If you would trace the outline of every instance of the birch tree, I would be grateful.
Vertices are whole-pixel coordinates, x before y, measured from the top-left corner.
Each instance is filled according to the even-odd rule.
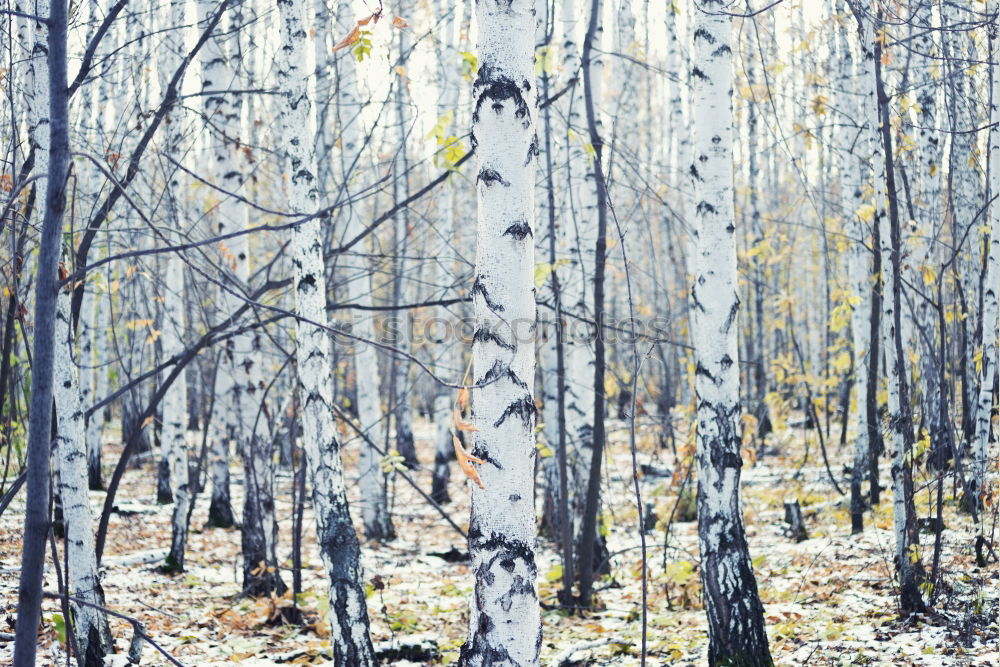
[[[35,90],[48,93],[42,98],[36,96],[35,104],[40,104],[37,126],[48,125],[48,153],[44,213],[39,247],[35,309],[35,330],[28,440],[27,505],[24,521],[23,546],[17,605],[18,619],[16,628],[13,665],[17,667],[32,667],[35,663],[38,627],[41,610],[45,541],[49,528],[48,502],[50,493],[49,466],[52,413],[55,324],[59,284],[57,270],[60,252],[60,237],[66,205],[66,182],[69,173],[70,155],[68,112],[67,53],[68,3],[58,0],[50,4],[43,0],[37,0],[35,15],[48,18],[44,26],[36,22],[33,65],[44,61],[47,66],[48,87],[36,86]]]
[[[71,595],[89,604],[73,603],[73,633],[75,638],[78,664],[82,667],[98,667],[104,664],[104,657],[115,651],[107,618],[101,608],[105,603],[97,567],[94,539],[92,514],[88,498],[87,458],[83,410],[81,402],[79,376],[73,357],[73,340],[70,311],[70,291],[61,289],[58,296],[55,333],[54,395],[57,419],[56,446],[59,470],[59,492],[62,502],[66,554],[68,589]]]
[[[382,469],[380,449],[385,447],[388,416],[382,411],[380,387],[380,358],[374,347],[359,341],[354,348],[355,394],[361,437],[358,471],[358,478],[361,494],[360,508],[366,537],[373,540],[389,540],[396,536],[388,506],[385,474]],[[349,50],[333,61],[337,82],[336,112],[340,150],[335,154],[339,163],[337,173],[344,189],[355,181],[357,161],[362,160],[368,167],[371,157],[359,153],[370,128],[362,114],[359,96],[362,92],[358,62]],[[374,302],[373,268],[366,254],[360,253],[357,258],[345,259],[348,298],[361,308],[351,323],[353,334],[363,340],[375,340],[375,320],[371,312]],[[349,203],[340,211],[338,221],[343,225],[347,239],[363,234],[364,215],[362,206]],[[348,34],[356,24],[353,9],[347,2],[338,5],[336,34]]]
[[[983,295],[981,356],[975,426],[973,487],[977,497],[973,499],[979,505],[988,492],[987,473],[990,458],[989,453],[990,427],[993,409],[993,393],[997,382],[998,356],[998,337],[1000,333],[1000,309],[998,305],[998,291],[1000,287],[1000,204],[995,199],[990,203],[988,244],[985,250],[986,269]],[[997,53],[997,13],[1000,5],[994,0],[988,4],[987,12],[990,20],[991,51],[994,62],[991,75],[990,118],[989,146],[991,171],[990,192],[994,199],[1000,191],[1000,72],[996,63]]]
[[[170,571],[182,571],[184,567],[187,532],[193,499],[189,481],[188,445],[186,440],[188,391],[186,378],[183,372],[175,379],[163,401],[161,443],[168,461],[170,487],[174,505],[171,523],[171,544],[163,568]],[[164,285],[161,350],[166,359],[184,351],[183,337],[186,331],[184,261],[181,256],[173,255],[167,259]],[[185,0],[171,0],[166,25],[165,45],[166,57],[164,71],[173,72],[184,56]],[[165,168],[167,211],[169,225],[176,230],[183,229],[183,181],[180,170],[172,163]],[[175,160],[181,160],[184,123],[184,112],[179,103],[170,109],[170,121],[166,127],[165,152]]]
[[[234,418],[237,413],[232,401],[235,371],[230,343],[219,354],[219,367],[216,373],[210,458],[211,497],[208,524],[218,527],[231,527],[236,522],[231,508],[229,463],[230,455],[230,444],[235,428]],[[202,52],[201,87],[206,93],[203,104],[205,115],[221,128],[234,127],[226,122],[225,95],[220,93],[232,79],[225,50],[224,36],[215,33],[206,43]],[[215,138],[209,148],[213,168],[212,178],[219,181],[217,185],[231,192],[236,188],[227,179],[230,174],[238,175],[231,152],[226,149],[226,140]],[[223,225],[238,218],[239,211],[234,209],[232,198],[210,199],[206,203],[216,221],[221,220]],[[201,20],[206,22],[214,13],[217,4],[209,0],[198,0],[198,9]],[[231,295],[223,293],[220,301],[225,312],[235,303]]]
[[[700,568],[709,633],[709,664],[771,667],[772,662],[764,629],[763,607],[758,594],[747,544],[740,505],[741,439],[739,428],[740,404],[737,327],[739,305],[737,272],[732,149],[732,53],[731,19],[723,13],[729,5],[723,0],[702,0],[694,15],[694,45],[691,75],[693,103],[693,135],[694,161],[690,169],[694,189],[695,282],[691,290],[696,372],[698,508],[698,529],[702,563]]]
[[[894,170],[890,168],[892,157],[889,126],[888,103],[881,77],[881,56],[879,43],[875,39],[875,22],[881,18],[881,13],[859,0],[851,0],[851,7],[858,20],[861,51],[860,69],[865,95],[865,118],[875,204],[873,224],[878,228],[877,242],[881,263],[882,298],[881,303],[881,347],[884,351],[888,380],[888,433],[893,452],[892,473],[894,530],[896,542],[895,563],[899,579],[901,611],[905,614],[923,610],[923,604],[919,588],[922,568],[920,558],[913,497],[912,462],[913,429],[910,411],[906,364],[902,346],[901,319],[900,233],[895,199]]]
[[[478,219],[474,297],[476,328],[473,338],[474,393],[473,400],[473,455],[479,462],[483,488],[474,488],[468,541],[475,581],[470,602],[469,631],[459,663],[468,667],[538,665],[541,647],[541,625],[536,587],[535,530],[533,491],[535,403],[533,398],[535,309],[534,298],[534,195],[535,157],[538,153],[535,125],[537,98],[534,70],[535,9],[532,0],[482,0],[476,4],[478,72],[473,87],[472,143],[477,152]]]
[[[297,373],[302,397],[301,411],[303,443],[309,469],[320,552],[329,580],[330,642],[335,663],[363,667],[376,664],[369,634],[369,622],[360,561],[360,547],[352,524],[347,502],[340,446],[333,418],[332,355],[331,343],[326,328],[326,289],[320,220],[314,216],[293,229],[291,250],[295,301]],[[308,94],[304,52],[306,32],[304,21],[305,6],[302,0],[290,0],[279,5],[280,47],[277,63],[277,79],[281,96],[277,130],[283,146],[282,172],[285,178],[288,210],[301,215],[311,213],[317,206],[315,144],[309,140],[311,104]]]
[[[871,312],[870,285],[872,270],[869,250],[870,240],[867,226],[874,214],[865,209],[861,177],[864,155],[856,139],[857,129],[845,120],[839,129],[841,154],[841,200],[844,217],[849,220],[848,227],[851,240],[847,253],[848,275],[850,287],[852,356],[853,360],[853,384],[857,399],[852,403],[850,418],[855,440],[853,468],[851,482],[851,506],[852,532],[862,532],[866,500],[861,487],[869,469],[870,447],[868,435],[869,431],[865,402],[870,372],[878,370],[870,368],[870,316]],[[840,69],[841,96],[857,99],[854,83],[856,76],[852,46],[846,22],[841,22],[838,31],[838,62]],[[855,115],[860,113],[859,105],[855,104],[848,107],[848,114]],[[861,141],[860,146],[868,146]]]

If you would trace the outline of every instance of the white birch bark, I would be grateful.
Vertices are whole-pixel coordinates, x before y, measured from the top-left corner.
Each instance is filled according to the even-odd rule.
[[[998,291],[1000,287],[1000,203],[994,200],[990,206],[989,217],[990,231],[986,257],[987,263],[983,294],[981,358],[975,428],[973,477],[979,503],[988,491],[988,481],[990,424],[993,404],[993,388],[996,382],[998,365],[998,340],[1000,324],[1000,307],[998,303]],[[989,136],[991,196],[995,198],[1000,191],[1000,68],[994,63],[992,70],[990,116],[991,125]],[[999,4],[994,0],[988,4],[988,16],[996,17]],[[997,55],[997,38],[993,37],[991,41],[994,62]],[[992,25],[994,34],[998,26]]]
[[[720,13],[728,8],[726,0],[706,0],[694,17],[694,46],[691,77],[693,100],[692,114],[694,159],[690,171],[694,187],[695,231],[695,282],[691,289],[696,369],[698,511],[702,582],[709,629],[709,664],[771,665],[763,616],[744,531],[740,502],[740,378],[738,362],[738,295],[732,151],[732,79],[731,18]]]
[[[171,544],[163,566],[166,571],[183,571],[189,522],[194,498],[190,483],[188,452],[186,437],[188,417],[188,390],[185,372],[175,378],[163,399],[162,412],[161,445],[167,465],[171,494],[174,504],[171,521]],[[168,359],[183,352],[186,329],[184,259],[178,255],[171,255],[166,260],[161,328],[161,352]],[[171,0],[161,20],[164,31],[162,58],[159,69],[161,90],[166,90],[170,78],[185,56],[186,0]],[[166,187],[166,213],[170,228],[178,231],[186,228],[184,217],[185,181],[180,170],[167,161],[164,176]],[[183,159],[184,109],[179,102],[169,109],[165,124],[163,150],[178,163]]]
[[[462,10],[462,4],[438,0],[438,14],[444,14],[442,47],[444,52],[439,61],[441,91],[437,112],[439,119],[451,114],[452,122],[449,128],[455,126],[460,86],[457,75],[460,60],[458,56],[459,30],[458,16]],[[453,455],[451,431],[451,416],[454,397],[447,388],[440,388],[433,402],[433,418],[435,425],[435,448],[431,496],[435,501],[441,503],[449,501],[448,486]],[[437,200],[438,225],[442,248],[435,264],[439,289],[455,282],[455,188],[455,179],[449,178],[441,187]],[[434,370],[439,377],[456,377],[462,370],[458,342],[453,335],[435,342]],[[454,329],[448,325],[454,322],[446,308],[439,308],[436,313],[438,324],[446,334]]]
[[[969,72],[969,63],[979,59],[973,31],[960,29],[969,19],[969,7],[964,3],[941,2],[943,36],[949,65],[948,76],[951,110],[951,150],[953,158],[950,162],[952,237],[956,243],[966,239],[957,259],[959,269],[958,274],[967,315],[956,320],[957,336],[964,336],[968,342],[967,357],[974,356],[976,321],[975,315],[981,262],[980,252],[982,235],[974,231],[979,225],[977,217],[983,204],[984,187],[979,162],[979,132],[971,131],[985,124],[979,114],[980,105],[973,75]],[[966,362],[964,378],[960,376],[959,394],[963,411],[968,418],[970,409],[975,403],[975,366]],[[963,436],[968,438],[974,425],[965,420],[962,429]]]
[[[183,373],[177,376],[163,400],[161,442],[168,456],[170,480],[174,504],[171,523],[172,529],[171,544],[164,567],[172,571],[182,571],[184,567],[187,532],[193,496],[189,485],[188,450],[186,439],[187,413],[187,384]],[[164,357],[168,359],[184,350],[183,339],[185,328],[183,259],[172,255],[167,261],[165,277],[161,347]]]
[[[916,538],[912,495],[913,491],[909,468],[913,463],[906,443],[913,435],[904,433],[908,423],[903,411],[910,408],[902,400],[902,387],[905,382],[906,360],[900,357],[896,344],[896,329],[899,325],[897,295],[893,287],[896,281],[891,234],[891,221],[887,211],[887,177],[876,76],[876,58],[873,17],[877,14],[873,5],[860,11],[861,1],[852,0],[857,3],[855,11],[860,23],[861,53],[859,69],[867,98],[864,102],[866,130],[871,158],[871,170],[875,199],[875,216],[872,224],[878,225],[882,280],[881,321],[881,345],[888,377],[888,415],[887,444],[892,450],[893,523],[896,541],[895,560],[901,588],[901,600],[905,610],[911,597],[921,595],[916,590],[917,572],[920,568],[919,542]]]
[[[107,393],[108,379],[105,363],[108,358],[106,335],[106,309],[103,302],[104,293],[93,291],[91,297],[84,349],[90,352],[85,357],[85,371],[88,376],[89,389],[87,393],[90,400],[84,402],[89,406],[103,399]],[[91,490],[103,490],[101,458],[106,411],[102,408],[89,416],[86,423],[86,439],[88,454],[88,485]]]
[[[491,383],[473,392],[475,434],[472,454],[486,462],[478,468],[485,488],[474,488],[468,541],[475,581],[470,603],[468,639],[462,649],[460,663],[469,667],[538,665],[541,645],[540,616],[536,589],[535,522],[533,491],[535,405],[533,400],[535,307],[534,300],[534,159],[538,152],[535,124],[537,97],[534,70],[535,9],[532,0],[481,0],[477,3],[479,71],[473,88],[473,145],[477,147],[478,228],[476,278],[473,289],[476,323],[473,346],[475,384]]]
[[[85,287],[87,292],[79,321],[80,365],[80,383],[81,401],[85,407],[91,406],[97,397],[103,397],[104,393],[98,393],[100,372],[95,361],[95,350],[100,333],[94,329],[98,326],[101,299],[92,282]],[[97,104],[97,84],[93,81],[91,85],[84,86],[76,97],[78,104],[70,110],[76,126],[80,128],[78,140],[85,150],[93,154],[100,154],[95,142],[97,117],[92,113]],[[102,489],[101,470],[101,429],[103,418],[103,410],[87,418],[85,427],[87,454],[88,485],[91,490]],[[79,181],[79,207],[92,206],[97,195],[94,184],[96,176],[92,170],[86,169],[76,174]],[[77,50],[82,51],[88,38],[93,34],[99,21],[98,2],[89,2],[82,7],[83,23],[88,29],[79,31],[83,42]]]
[[[598,222],[598,196],[593,164],[592,148],[587,142],[588,131],[582,113],[583,102],[578,98],[573,106],[566,106],[567,117],[578,134],[570,140],[568,163],[568,187],[576,193],[577,215],[570,207],[559,230],[565,235],[561,244],[568,252],[569,270],[565,272],[563,303],[566,309],[581,318],[593,320],[595,310],[593,302]],[[564,338],[566,379],[566,421],[567,453],[572,474],[568,476],[571,482],[569,495],[577,563],[581,558],[580,549],[594,439],[594,336],[602,334],[582,320],[574,320]],[[576,72],[580,65],[580,54],[576,49],[574,32],[577,24],[586,24],[581,15],[589,10],[587,3],[567,3],[563,10],[567,64]],[[603,89],[604,61],[600,54],[591,58],[591,93],[597,107],[598,133],[603,135],[601,106]],[[595,556],[592,562],[599,571],[607,571],[605,541],[598,531],[595,540]],[[604,24],[599,16],[594,43],[600,44]]]
[[[323,264],[323,248],[320,221],[314,218],[294,228],[292,235],[292,254],[295,309],[298,316],[296,347],[298,378],[301,386],[303,442],[311,479],[313,502],[321,554],[330,582],[330,640],[335,663],[363,667],[376,664],[369,634],[368,616],[360,560],[360,548],[351,520],[347,503],[339,443],[333,418],[332,351],[329,335],[321,325],[326,325],[326,283]],[[310,141],[311,102],[307,93],[307,73],[304,68],[304,8],[302,0],[290,0],[279,5],[281,43],[277,59],[277,78],[281,99],[278,127],[284,155],[283,170],[289,211],[306,214],[316,208],[315,171],[315,147]]]
[[[232,347],[234,341],[227,341],[220,352],[215,380],[212,431],[210,446],[211,496],[208,523],[218,527],[231,527],[235,522],[231,506],[229,478],[230,443],[236,432],[235,378],[236,372]],[[228,89],[233,76],[226,56],[224,38],[218,34],[208,39],[202,49],[202,91],[219,91]],[[207,158],[211,167],[211,176],[219,187],[233,190],[232,183],[227,183],[227,174],[238,173],[231,151],[227,150],[226,141],[212,134],[206,140],[209,144]],[[232,231],[241,217],[241,211],[232,198],[221,198],[213,189],[205,206],[212,209],[212,232]],[[205,115],[216,128],[225,131],[231,126],[227,123],[226,97],[218,94],[204,96],[203,107]],[[198,0],[199,19],[205,21],[214,14],[218,4],[210,0]],[[234,299],[222,292],[218,300],[223,318],[233,311]]]
[[[566,94],[557,103],[558,112],[552,114],[555,174],[558,179],[556,196],[557,218],[556,241],[557,265],[550,268],[554,279],[559,279],[562,310],[579,315],[586,314],[588,262],[580,255],[589,251],[592,260],[595,241],[593,233],[586,235],[581,232],[595,228],[584,219],[578,224],[578,213],[573,210],[584,197],[581,191],[582,176],[587,170],[588,159],[581,143],[585,131],[581,122],[581,101]],[[589,449],[581,451],[581,442],[592,442],[593,368],[587,361],[591,356],[579,322],[566,315],[563,323],[564,388],[567,470],[570,534],[575,536],[582,523],[590,458]],[[553,329],[543,348],[543,419],[545,439],[554,455],[544,459],[542,464],[546,482],[546,526],[556,535],[561,534],[558,509],[560,501],[559,462],[556,453],[559,440],[556,333]],[[558,28],[562,59],[562,86],[580,74],[579,27],[581,22],[580,9],[575,0],[563,0],[559,5]]]
[[[69,594],[87,603],[104,607],[104,597],[98,573],[93,533],[93,520],[88,498],[88,480],[83,407],[81,403],[78,371],[72,356],[73,341],[70,311],[71,293],[61,289],[58,296],[55,332],[54,399],[58,424],[56,442],[59,471],[58,488],[62,503]],[[73,629],[77,651],[77,660],[81,667],[102,664],[103,657],[113,652],[114,646],[106,616],[102,610],[83,604],[71,603],[73,610]]]
[[[31,49],[29,62],[27,103],[28,111],[28,136],[31,148],[34,152],[33,174],[48,174],[49,146],[49,91],[47,31],[45,24],[32,20],[28,20],[31,42]],[[44,218],[45,211],[44,180],[36,188],[35,206],[37,213],[37,220]],[[38,16],[49,16],[49,0],[35,0],[31,12]],[[25,267],[21,275],[31,275],[33,267]]]
[[[277,546],[278,535],[275,512],[273,438],[266,432],[268,420],[261,417],[264,385],[262,375],[263,349],[259,330],[236,335],[228,346],[233,372],[231,394],[226,403],[235,409],[231,426],[244,471],[244,491],[241,538],[243,560],[244,592],[256,595],[281,594],[287,589],[278,571]],[[242,95],[230,94],[225,96],[223,127],[227,134],[220,150],[225,156],[224,163],[230,171],[217,173],[217,182],[228,192],[242,192],[247,185],[250,166],[244,147],[243,135],[253,136],[254,107],[242,103]],[[250,88],[255,87],[256,15],[254,3],[237,3],[233,7],[229,23],[231,31],[241,37],[230,40],[228,51],[229,70]],[[250,235],[244,234],[227,241],[224,254],[230,288],[239,293],[249,293],[251,273]],[[232,196],[226,196],[219,206],[218,233],[247,229],[250,225],[250,208]],[[229,313],[242,306],[242,298],[228,294]]]
[[[386,444],[387,415],[382,411],[380,385],[380,359],[375,347],[359,341],[354,344],[355,389],[359,424],[364,435],[360,443],[358,472],[361,495],[361,512],[366,538],[376,540],[390,540],[395,534],[389,511],[384,473],[381,467],[381,453]],[[365,129],[359,112],[357,63],[351,53],[344,52],[333,62],[337,83],[337,133],[341,147],[337,154],[335,168],[342,183],[350,183]],[[345,258],[348,273],[346,280],[349,300],[360,307],[353,317],[351,324],[354,335],[367,340],[375,340],[375,320],[370,308],[373,304],[372,267],[363,251],[357,258]],[[339,220],[346,232],[346,238],[354,238],[362,232],[365,224],[361,207],[349,203],[341,211]],[[356,23],[352,7],[345,3],[338,6],[336,34],[348,34]]]
[[[866,504],[862,491],[862,483],[868,473],[870,452],[869,428],[865,403],[870,366],[871,267],[870,234],[863,210],[864,202],[861,179],[867,142],[857,140],[857,129],[845,120],[839,129],[841,154],[841,199],[844,217],[848,220],[847,232],[851,242],[847,250],[848,277],[851,303],[851,339],[854,364],[853,384],[856,399],[851,403],[849,416],[855,445],[851,492],[852,531],[857,532],[863,530],[863,512]],[[852,45],[846,24],[838,28],[838,58],[840,69],[840,94],[846,100],[856,100],[855,83],[856,75]],[[846,108],[849,114],[858,117],[862,111],[856,103]]]
[[[413,389],[410,378],[411,364],[409,360],[394,354],[391,359],[393,411],[395,422],[395,449],[404,459],[408,468],[415,469],[419,466],[415,448],[412,411]],[[406,142],[409,120],[407,111],[408,91],[402,77],[397,77],[393,91],[396,120],[396,146],[393,150],[396,154],[393,161],[392,200],[398,203],[409,196],[409,175],[408,150]],[[393,269],[394,273],[393,300],[396,305],[409,302],[413,281],[410,272],[412,268],[406,260],[410,246],[409,208],[404,207],[393,216]],[[396,335],[392,339],[393,346],[405,354],[411,351],[412,328],[409,310],[398,310],[392,318]],[[404,30],[391,42],[404,54],[408,48],[406,34]],[[390,141],[388,132],[382,136]]]
[[[381,456],[373,445],[383,447],[385,443],[386,417],[381,408],[379,384],[379,358],[375,347],[359,341],[355,346],[354,356],[357,408],[360,425],[366,439],[360,446],[359,467],[358,471],[361,494],[361,510],[366,535],[369,539],[390,540],[395,534],[388,508],[384,473],[381,468]],[[363,255],[359,260],[362,265],[359,269],[361,276],[351,276],[348,283],[348,294],[350,301],[361,307],[351,323],[354,335],[366,340],[375,340],[376,336],[373,317],[369,309],[373,304],[371,279],[372,271]],[[352,215],[348,226],[350,238],[360,233],[363,225],[360,216]]]
[[[935,237],[943,227],[944,214],[941,169],[944,145],[943,135],[938,127],[938,102],[941,86],[934,76],[934,68],[939,66],[940,51],[935,44],[936,32],[926,26],[936,27],[934,0],[923,0],[917,9],[924,17],[921,25],[910,25],[916,52],[927,56],[907,68],[912,74],[919,110],[911,180],[920,202],[917,225],[906,241],[907,279],[911,284],[926,287],[921,268],[936,265],[940,247]],[[942,423],[940,407],[941,391],[938,368],[942,356],[939,350],[927,350],[920,355],[919,382],[913,385],[915,395],[921,398],[925,420],[932,443],[950,442],[950,438],[945,431],[950,425]],[[924,294],[912,294],[910,312],[904,312],[905,342],[917,349],[926,345],[936,348],[937,336],[936,312]],[[930,340],[921,337],[918,333],[921,329],[926,332]],[[943,448],[934,447],[937,452],[952,455]],[[931,457],[939,462],[941,457],[932,450]]]

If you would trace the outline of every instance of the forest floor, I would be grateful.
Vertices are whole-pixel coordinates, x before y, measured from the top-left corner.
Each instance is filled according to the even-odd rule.
[[[814,433],[792,428],[768,441],[777,452],[744,465],[744,515],[776,665],[999,665],[1000,568],[976,569],[972,552],[975,530],[968,516],[956,514],[957,503],[946,493],[940,570],[944,573],[933,613],[901,625],[896,613],[892,572],[891,491],[883,493],[881,504],[866,516],[866,532],[852,537],[846,499],[833,489],[819,460]],[[149,459],[123,477],[106,551],[104,588],[110,608],[140,619],[156,641],[186,667],[240,662],[247,665],[324,664],[326,585],[315,542],[312,516],[306,510],[304,591],[300,600],[308,623],[305,627],[269,624],[276,608],[291,601],[240,599],[240,532],[206,528],[207,493],[201,493],[193,516],[186,573],[168,577],[155,569],[170,540],[170,507],[155,504],[155,461]],[[399,537],[389,544],[363,544],[373,638],[379,646],[433,639],[439,656],[426,662],[386,661],[395,664],[453,664],[465,635],[467,598],[473,583],[468,565],[440,555],[467,551],[463,538],[401,478],[392,485],[394,520]],[[641,633],[641,553],[626,427],[615,423],[606,463],[604,523],[612,556],[612,576],[598,584],[597,608],[581,617],[555,609],[559,577],[558,558],[551,542],[538,541],[539,593],[544,606],[542,665],[638,665]],[[661,519],[648,534],[648,665],[706,665],[706,623],[700,601],[696,524],[677,513],[664,550],[664,525],[676,502],[687,468],[657,444],[652,427],[639,429],[639,462],[651,466],[641,480],[644,499]],[[0,632],[13,632],[24,503],[23,492],[0,519]],[[65,664],[53,615],[60,612],[56,601],[45,601],[39,665]],[[279,471],[280,558],[288,558],[291,547],[291,472]],[[797,544],[785,534],[783,500],[799,498],[810,538]],[[447,510],[459,525],[468,525],[469,491],[456,468]],[[430,487],[431,428],[422,423],[416,436],[426,467],[414,475],[424,489]],[[133,632],[125,621],[111,621],[120,652],[126,650]],[[921,534],[924,564],[930,566],[933,550],[933,534]],[[142,664],[165,666],[168,662],[147,645]],[[919,516],[930,516],[928,484],[918,498]],[[0,639],[0,664],[9,664],[13,643]],[[234,508],[240,507],[240,470],[233,466]],[[116,461],[121,447],[107,444],[104,461]],[[51,566],[46,573],[45,590],[57,590]],[[809,462],[802,466],[805,439],[813,440]],[[349,471],[356,458],[356,443],[345,451]],[[831,458],[841,466],[849,453],[832,451]],[[92,493],[93,507],[100,508],[105,494]],[[113,664],[125,664],[121,653]]]

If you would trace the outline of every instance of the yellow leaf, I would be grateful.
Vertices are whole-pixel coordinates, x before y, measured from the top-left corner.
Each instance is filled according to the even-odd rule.
[[[617,395],[619,388],[618,382],[613,375],[610,374],[605,377],[604,386],[606,399]]]
[[[924,265],[926,266],[920,266],[923,277],[924,282],[926,286],[932,286],[936,284],[937,280],[936,270],[932,267]]]
[[[876,211],[875,206],[869,204],[859,207],[855,212],[856,216],[863,221],[868,222],[872,221]]]
[[[837,356],[832,359],[830,363],[833,370],[837,373],[843,374],[850,368],[851,362],[851,358],[848,351],[845,350],[840,352]]]

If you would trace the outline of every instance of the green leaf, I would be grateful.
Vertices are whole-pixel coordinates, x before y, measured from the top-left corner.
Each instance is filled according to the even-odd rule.
[[[55,630],[60,643],[65,645],[67,639],[66,634],[66,623],[62,613],[53,613],[50,617],[49,621]]]

